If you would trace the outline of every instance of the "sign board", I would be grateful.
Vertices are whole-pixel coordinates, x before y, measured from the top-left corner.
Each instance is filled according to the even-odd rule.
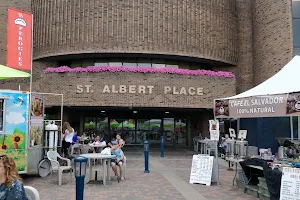
[[[298,168],[296,168],[284,167],[282,173],[281,185],[280,196],[280,200],[300,200],[300,169]]]
[[[7,57],[6,65],[11,68],[14,68],[22,70],[31,70],[32,50],[32,14],[20,10],[16,10],[9,7],[8,12],[7,38]]]
[[[300,92],[294,93],[282,94],[262,96],[249,97],[237,99],[225,99],[215,100],[214,104],[214,114],[216,118],[248,118],[267,117],[271,117],[294,116],[298,116],[300,111]]]
[[[240,139],[245,140],[247,136],[247,130],[239,130],[238,139]]]
[[[213,162],[214,158],[215,157],[206,155],[202,155],[198,154],[200,155],[193,155],[192,166],[191,168],[190,179],[189,183],[192,184],[198,183],[199,184],[204,184],[210,187],[212,178]]]
[[[210,139],[212,140],[219,141],[219,137],[220,133],[219,128],[219,121],[217,120],[209,120],[209,125]]]
[[[230,128],[229,127],[230,138],[236,138],[236,134],[234,129]]]

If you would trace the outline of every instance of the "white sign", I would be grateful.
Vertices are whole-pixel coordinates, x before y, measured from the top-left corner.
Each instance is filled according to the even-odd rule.
[[[236,138],[236,134],[234,129],[230,128],[229,127],[230,138]]]
[[[212,177],[213,164],[214,156],[202,155],[198,154],[200,155],[193,155],[192,166],[191,168],[190,179],[189,183],[192,184],[196,183],[203,184],[210,186]]]
[[[239,130],[238,139],[240,139],[245,140],[247,136],[247,130]]]
[[[217,120],[209,120],[209,125],[210,139],[212,140],[219,141],[220,132],[219,129],[219,121]]]
[[[296,168],[284,167],[282,173],[281,185],[280,196],[280,200],[300,200],[300,169],[298,168]]]

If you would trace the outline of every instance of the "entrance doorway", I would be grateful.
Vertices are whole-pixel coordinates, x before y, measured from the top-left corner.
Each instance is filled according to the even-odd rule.
[[[134,118],[125,118],[103,117],[94,117],[84,116],[84,126],[83,131],[88,135],[104,136],[105,140],[109,141],[115,138],[118,133],[125,140],[126,144],[143,144],[144,141],[147,140],[152,144],[160,144],[160,136],[164,135],[166,144],[172,144],[173,139],[175,136],[177,144],[186,144],[187,132],[186,119],[170,118],[161,118],[145,119],[136,117]]]

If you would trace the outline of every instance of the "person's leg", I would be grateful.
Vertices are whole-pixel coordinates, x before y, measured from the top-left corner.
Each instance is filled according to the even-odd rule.
[[[117,173],[117,167],[115,162],[112,162],[111,164],[113,172],[114,170],[115,176],[119,175]]]
[[[65,157],[65,154],[66,142],[64,139],[62,142],[62,153],[63,155],[61,156]]]
[[[121,180],[124,180],[124,167],[122,162],[121,160],[118,164],[118,165],[120,169],[120,174]]]
[[[65,157],[68,157],[69,153],[69,148],[71,144],[72,143],[66,142],[65,143],[65,153],[64,151]]]

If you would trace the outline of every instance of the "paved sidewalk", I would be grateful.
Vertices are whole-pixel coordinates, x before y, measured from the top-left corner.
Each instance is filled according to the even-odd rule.
[[[94,200],[98,199],[117,200],[121,199],[134,200],[182,200],[186,199],[191,200],[247,200],[256,199],[246,194],[240,189],[232,185],[232,180],[234,176],[234,172],[226,170],[226,163],[220,161],[220,186],[214,184],[210,187],[196,184],[189,184],[189,178],[193,152],[186,150],[178,150],[174,151],[170,149],[166,149],[165,154],[165,158],[159,158],[160,153],[158,149],[151,149],[150,156],[149,174],[144,174],[144,165],[143,152],[141,147],[133,147],[124,149],[127,159],[127,176],[126,180],[119,183],[115,180],[106,186],[89,184],[85,185],[84,200]],[[75,200],[75,180],[74,176],[70,179],[69,173],[63,174],[63,185],[58,187],[57,176],[54,172],[52,177],[41,178],[39,177],[24,177],[25,185],[29,185],[35,187],[39,192],[42,200]]]

